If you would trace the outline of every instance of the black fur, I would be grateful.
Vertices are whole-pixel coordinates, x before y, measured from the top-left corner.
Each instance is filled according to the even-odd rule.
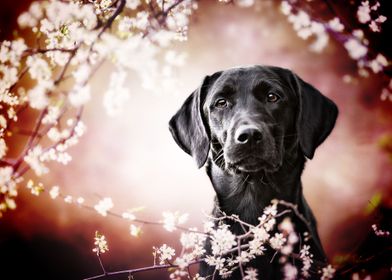
[[[317,90],[289,70],[277,67],[265,66],[254,66],[242,68],[236,68],[216,73],[205,78],[202,84],[185,102],[179,111],[174,115],[169,124],[171,132],[178,145],[186,152],[194,157],[199,167],[206,164],[208,175],[216,192],[216,204],[213,214],[218,217],[222,211],[228,214],[236,214],[244,221],[256,225],[265,207],[270,204],[272,199],[284,200],[295,204],[311,226],[310,243],[315,260],[325,264],[326,258],[317,231],[316,220],[303,195],[300,177],[307,157],[313,158],[315,150],[330,133],[334,126],[338,113],[336,105]],[[267,252],[267,256],[259,257],[248,265],[259,268],[262,279],[278,279],[282,277],[277,257],[271,264],[272,252]],[[293,215],[292,219],[298,233],[307,231],[306,225]],[[210,275],[215,269],[203,263],[200,270],[201,275]],[[244,231],[238,224],[229,222],[232,233],[240,234]],[[241,279],[238,270],[228,279]],[[205,247],[209,250],[208,242]]]

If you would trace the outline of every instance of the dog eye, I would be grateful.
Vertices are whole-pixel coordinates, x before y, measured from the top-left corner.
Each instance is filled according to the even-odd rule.
[[[214,104],[215,107],[219,108],[223,108],[227,107],[227,101],[225,99],[221,98],[220,98],[216,100]]]
[[[271,93],[269,93],[267,97],[267,101],[273,103],[277,102],[280,98],[277,94]]]

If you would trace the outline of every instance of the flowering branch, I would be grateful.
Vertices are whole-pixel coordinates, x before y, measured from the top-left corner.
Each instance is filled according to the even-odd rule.
[[[275,251],[273,258],[278,254],[286,259],[282,266],[283,273],[299,274],[298,269],[290,264],[290,259],[298,259],[303,264],[301,274],[305,276],[323,269],[326,265],[312,259],[309,253],[310,247],[304,244],[300,245],[300,253],[294,253],[293,251],[298,242],[300,233],[296,233],[290,219],[286,218],[276,227],[276,219],[292,212],[292,209],[281,210],[278,214],[277,207],[278,203],[290,208],[296,208],[293,204],[282,201],[273,201],[271,205],[265,208],[263,216],[259,218],[260,223],[255,226],[242,221],[235,215],[227,215],[223,213],[221,217],[214,219],[209,219],[204,225],[204,231],[201,232],[194,228],[188,229],[184,228],[180,239],[182,247],[179,255],[172,261],[175,256],[175,250],[165,244],[158,249],[153,247],[154,265],[141,268],[111,272],[107,272],[103,269],[105,273],[85,279],[96,279],[118,274],[127,274],[132,275],[137,272],[171,268],[176,270],[170,274],[172,279],[181,279],[185,277],[191,280],[189,266],[203,262],[215,267],[214,272],[210,277],[214,278],[218,273],[221,277],[228,277],[238,268],[243,279],[256,279],[258,273],[256,269],[249,266],[250,261],[258,256],[269,257],[263,253],[267,250],[266,245]],[[244,225],[247,229],[244,234],[236,236],[232,234],[225,220],[231,220]],[[171,231],[178,228],[177,224],[180,220],[173,224],[174,216],[167,215],[162,225]],[[107,208],[102,203],[99,210],[95,207],[97,211],[106,214],[111,205],[107,202]],[[211,242],[211,252],[207,252],[204,247],[204,242]],[[141,220],[137,220],[143,223],[156,225],[159,223],[151,223]],[[197,275],[194,279],[207,279]],[[159,257],[159,266],[154,260]],[[136,218],[131,220],[136,223]],[[99,240],[103,239],[99,235]]]
[[[323,51],[328,44],[329,38],[328,34],[346,49],[350,58],[356,62],[358,69],[358,76],[366,78],[372,74],[384,76],[385,85],[380,95],[381,100],[388,100],[392,101],[392,81],[389,70],[392,62],[383,54],[376,50],[365,35],[368,31],[359,27],[355,29],[349,26],[346,20],[338,15],[332,4],[327,0],[319,1],[326,6],[332,16],[328,20],[313,15],[317,12],[313,11],[312,7],[318,7],[323,6],[318,3],[312,6],[313,3],[305,3],[298,1],[283,0],[281,3],[281,10],[283,14],[287,16],[289,21],[300,38],[306,40],[310,38],[315,38],[314,42],[310,45],[310,50],[319,53]],[[368,1],[362,1],[357,10],[356,14],[359,25],[365,25],[371,32],[376,33],[381,32],[381,26],[388,19],[383,15],[379,14],[378,11],[381,5],[377,2],[371,6]],[[349,83],[354,79],[350,75],[345,75],[344,80]]]
[[[110,77],[109,88],[104,97],[104,106],[110,116],[121,112],[121,105],[128,99],[129,91],[123,86],[129,68],[140,73],[145,88],[152,89],[151,77],[162,75],[162,71],[157,67],[145,67],[145,61],[156,61],[160,51],[176,40],[184,40],[186,33],[178,31],[188,24],[188,18],[192,11],[192,1],[177,0],[168,2],[168,6],[150,15],[147,5],[135,0],[131,1],[121,0],[61,1],[49,0],[40,2],[33,2],[28,12],[22,13],[18,19],[19,27],[29,28],[37,38],[35,46],[27,46],[22,38],[11,41],[5,41],[0,43],[0,107],[7,109],[7,116],[0,114],[0,185],[2,189],[0,196],[0,214],[16,207],[17,186],[23,179],[23,174],[32,169],[38,177],[50,171],[45,162],[54,160],[66,165],[72,158],[67,152],[68,148],[76,144],[86,129],[81,119],[83,107],[90,99],[90,87],[88,83],[104,61],[110,58],[117,70]],[[7,143],[12,141],[13,132],[28,136],[25,146],[16,158],[6,158]],[[35,114],[34,111],[40,111],[32,130],[21,127],[18,120],[22,113]],[[181,64],[182,58],[173,51],[167,51],[167,66],[174,68]],[[30,89],[23,88],[22,79],[28,79],[35,81],[35,86]],[[138,65],[132,57],[138,51],[141,59]],[[47,139],[54,143],[45,147],[41,146],[42,141]],[[64,80],[73,79],[72,86],[64,86]],[[155,26],[154,21],[160,22],[163,26]],[[65,122],[69,128],[60,129]],[[69,113],[75,111],[74,115],[69,118]],[[61,9],[61,18],[58,13]],[[170,20],[170,24],[165,23]]]

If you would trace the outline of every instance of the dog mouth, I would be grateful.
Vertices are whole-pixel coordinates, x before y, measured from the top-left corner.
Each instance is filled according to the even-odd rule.
[[[251,156],[251,157],[246,158],[233,162],[228,161],[226,165],[226,169],[227,169],[234,172],[235,173],[255,173],[263,171],[270,172],[275,170],[279,167],[269,161],[267,161],[261,158]]]

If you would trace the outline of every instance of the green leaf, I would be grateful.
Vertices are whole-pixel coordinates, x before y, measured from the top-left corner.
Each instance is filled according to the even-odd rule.
[[[365,214],[368,215],[374,212],[374,211],[380,204],[382,200],[382,195],[379,191],[372,196],[364,210]]]

